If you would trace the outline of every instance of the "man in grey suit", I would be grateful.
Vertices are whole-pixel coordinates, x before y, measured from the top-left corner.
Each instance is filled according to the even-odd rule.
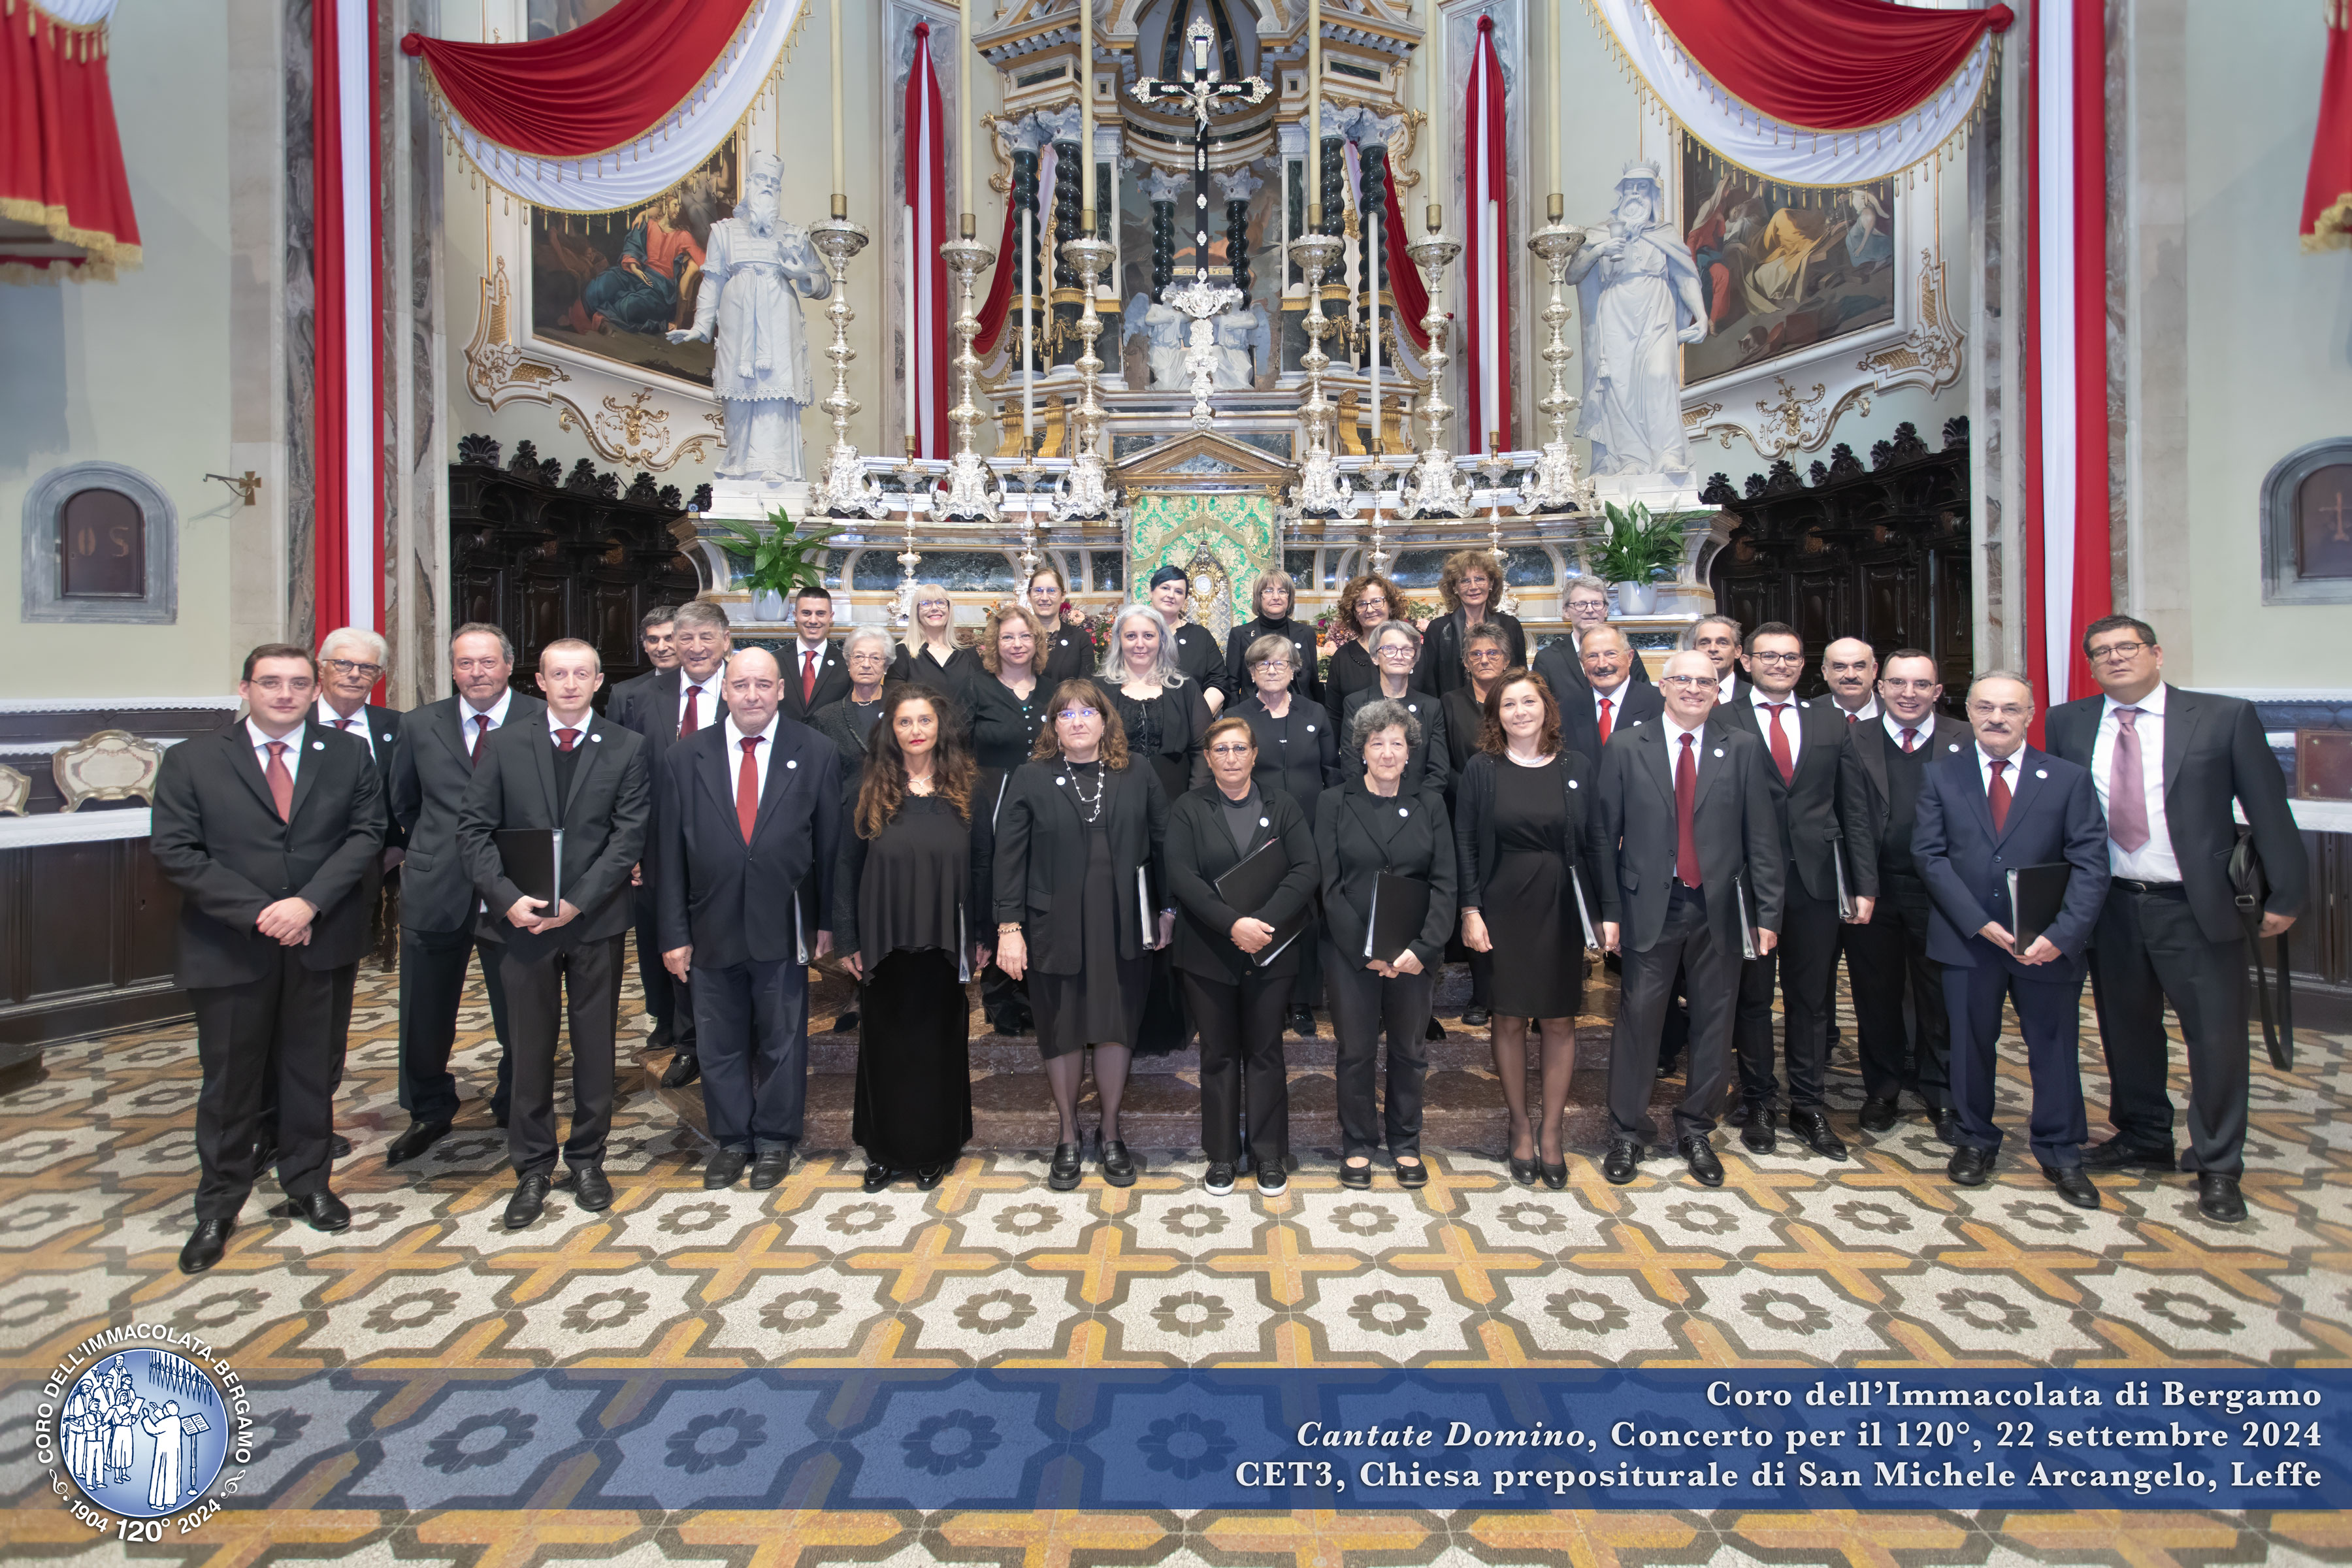
[[[650,780],[643,738],[593,713],[592,700],[603,681],[601,660],[592,644],[568,637],[548,645],[540,655],[538,681],[547,700],[543,724],[519,725],[491,738],[461,805],[459,845],[486,907],[480,917],[481,936],[505,949],[499,963],[513,1015],[515,1068],[509,1145],[519,1184],[504,1215],[507,1229],[522,1229],[541,1216],[556,1156],[554,1070],[560,1023],[568,1002],[574,1115],[563,1152],[579,1206],[593,1212],[609,1207],[614,1194],[601,1166],[613,1109],[622,949],[634,910],[629,879],[642,854],[650,810]],[[527,895],[509,873],[496,836],[508,829],[551,830],[560,837],[554,904]]]
[[[369,911],[361,894],[368,867],[381,853],[384,819],[382,782],[364,744],[310,716],[317,690],[316,665],[307,648],[269,643],[247,655],[239,689],[249,715],[222,730],[187,741],[165,752],[153,792],[152,848],[159,868],[183,892],[176,977],[194,1010],[202,1079],[194,1131],[203,1175],[196,1196],[197,1223],[178,1260],[184,1273],[197,1274],[218,1263],[259,1169],[257,1143],[267,1102],[275,1099],[277,1169],[291,1211],[322,1232],[345,1230],[350,1211],[329,1188],[334,1043],[347,1025],[356,963],[368,946]]]
[[[1690,1059],[1685,1096],[1675,1112],[1675,1147],[1698,1182],[1714,1187],[1725,1177],[1710,1140],[1728,1079],[1731,1034],[1747,920],[1759,954],[1771,952],[1780,925],[1785,863],[1768,757],[1753,726],[1715,712],[1720,677],[1707,654],[1685,650],[1670,658],[1661,680],[1666,710],[1658,721],[1618,731],[1603,751],[1599,786],[1604,947],[1622,954],[1622,994],[1614,1027],[1609,1077],[1612,1131],[1602,1173],[1614,1184],[1631,1182],[1654,1128],[1648,1112],[1666,1002],[1679,966],[1688,982]]]
[[[2246,700],[2167,685],[2154,628],[2128,616],[2112,616],[2091,624],[2084,647],[2105,695],[2053,707],[2044,725],[2050,753],[2089,769],[2107,820],[2111,886],[2092,939],[2091,982],[2112,1086],[2109,1113],[2116,1135],[2084,1152],[2084,1163],[2094,1170],[2174,1170],[2173,1108],[2166,1090],[2169,1046],[2161,1024],[2167,1001],[2181,1025],[2189,1072],[2189,1148],[2179,1165],[2197,1174],[2200,1212],[2219,1223],[2242,1220],[2242,1146],[2248,1114],[2250,1047],[2245,993],[2249,955],[2226,865],[2237,836],[2232,803],[2245,815],[2270,887],[2258,936],[2273,939],[2291,928],[2305,900],[2309,876],[2302,840],[2257,712]]]
[[[513,646],[499,627],[472,622],[457,627],[449,646],[456,694],[407,714],[394,756],[392,811],[408,837],[403,872],[400,997],[401,1098],[413,1121],[387,1147],[387,1163],[398,1164],[417,1157],[448,1133],[460,1102],[449,1067],[468,960],[478,950],[500,1052],[491,1110],[496,1124],[507,1124],[511,1076],[507,1000],[499,969],[499,944],[478,940],[477,920],[481,900],[457,841],[459,808],[488,737],[503,727],[535,723],[544,709],[540,700],[512,690]]]

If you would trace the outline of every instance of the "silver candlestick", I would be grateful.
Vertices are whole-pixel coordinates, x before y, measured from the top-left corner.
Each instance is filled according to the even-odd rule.
[[[1550,434],[1523,489],[1519,511],[1523,514],[1591,511],[1596,504],[1590,482],[1578,480],[1574,453],[1569,440],[1569,419],[1580,402],[1567,391],[1566,367],[1572,352],[1566,343],[1563,328],[1570,311],[1564,296],[1567,269],[1587,239],[1584,230],[1562,223],[1563,199],[1557,192],[1549,197],[1549,224],[1530,236],[1527,245],[1547,268],[1550,296],[1543,312],[1549,337],[1540,355],[1549,370],[1549,387],[1537,404],[1550,424]]]
[[[1468,486],[1456,475],[1453,456],[1444,444],[1444,425],[1452,411],[1444,395],[1443,384],[1448,359],[1444,344],[1448,319],[1442,305],[1444,271],[1459,254],[1462,246],[1443,232],[1441,205],[1430,203],[1427,233],[1406,247],[1407,255],[1423,274],[1428,295],[1428,310],[1422,321],[1429,343],[1424,358],[1428,374],[1428,390],[1421,401],[1427,435],[1417,464],[1400,485],[1399,511],[1403,517],[1462,517],[1468,502]]]
[[[1299,515],[1322,518],[1336,517],[1349,508],[1351,485],[1339,474],[1328,437],[1331,409],[1325,397],[1323,377],[1330,360],[1322,344],[1333,330],[1321,307],[1321,281],[1344,244],[1339,237],[1319,233],[1320,205],[1309,207],[1305,234],[1288,245],[1289,257],[1304,272],[1309,306],[1304,323],[1310,345],[1300,362],[1307,375],[1307,395],[1300,410],[1307,439],[1295,502]]]
[[[1063,244],[1062,255],[1080,275],[1082,298],[1076,327],[1083,347],[1076,364],[1080,375],[1080,398],[1073,416],[1075,437],[1072,464],[1062,493],[1054,501],[1055,521],[1084,521],[1108,519],[1115,499],[1107,483],[1107,469],[1099,446],[1105,416],[1098,398],[1098,377],[1103,365],[1095,346],[1103,329],[1096,307],[1097,279],[1115,260],[1116,247],[1096,237],[1091,214],[1082,214],[1082,233]]]
[[[1496,437],[1490,435],[1488,449],[1476,465],[1486,481],[1490,528],[1489,548],[1499,571],[1505,559],[1499,508],[1502,484],[1513,466],[1494,448],[1499,444]],[[1492,586],[1492,605],[1502,613],[1515,615],[1517,608],[1517,595],[1508,588],[1506,582],[1498,580]]]
[[[827,313],[834,339],[825,352],[834,367],[834,388],[821,404],[832,418],[834,436],[824,475],[812,489],[811,506],[824,515],[839,518],[884,516],[887,510],[878,485],[865,473],[861,458],[848,434],[849,420],[862,406],[848,392],[847,365],[856,355],[849,344],[847,327],[855,313],[845,298],[847,264],[869,243],[868,231],[847,219],[845,197],[835,195],[831,217],[809,226],[809,243],[825,261],[832,279]]]
[[[1393,471],[1385,456],[1384,444],[1376,437],[1373,454],[1362,470],[1370,497],[1371,508],[1370,531],[1370,548],[1366,558],[1372,574],[1385,575],[1391,556],[1386,548],[1382,530],[1381,500],[1387,478]]]
[[[1000,502],[992,492],[993,474],[973,446],[973,431],[982,416],[977,402],[979,362],[972,347],[979,327],[973,304],[978,274],[996,258],[993,250],[972,237],[975,221],[970,213],[961,215],[962,237],[943,243],[939,250],[958,282],[958,315],[953,326],[959,350],[952,363],[958,375],[957,400],[948,414],[955,431],[955,441],[936,514],[943,521],[1001,522]]]
[[[896,558],[902,568],[902,575],[892,616],[894,626],[903,628],[912,624],[912,601],[917,584],[916,569],[923,559],[918,548],[915,525],[917,438],[908,435],[906,444],[906,455],[898,466],[902,480],[902,498],[906,511],[903,550]]]

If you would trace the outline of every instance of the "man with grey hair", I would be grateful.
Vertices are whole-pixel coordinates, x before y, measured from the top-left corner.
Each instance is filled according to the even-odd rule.
[[[1571,691],[1589,683],[1581,660],[1585,637],[1609,625],[1610,611],[1607,586],[1589,575],[1572,578],[1561,599],[1568,626],[1568,637],[1554,639],[1536,653],[1530,668],[1546,680],[1564,711],[1571,705]],[[1647,687],[1652,679],[1636,651],[1628,661],[1626,678]]]
[[[1681,649],[1703,652],[1716,668],[1718,677],[1718,704],[1748,700],[1747,683],[1738,677],[1738,659],[1742,645],[1743,628],[1739,620],[1723,614],[1710,614],[1700,617],[1685,630],[1680,641]]]
[[[361,626],[344,626],[329,632],[318,646],[320,693],[313,710],[317,722],[353,736],[367,747],[375,764],[386,801],[390,799],[393,759],[403,721],[399,710],[372,703],[368,698],[389,671],[389,645],[378,632]],[[371,947],[377,947],[397,929],[397,883],[393,875],[404,856],[404,837],[397,822],[388,819],[383,852],[362,879],[360,898],[372,914]],[[347,1027],[333,1040],[334,1083],[339,1089],[347,1047]],[[331,1138],[331,1153],[339,1159],[352,1152],[348,1138],[338,1132]],[[346,1026],[349,1015],[346,1009],[338,1015]]]

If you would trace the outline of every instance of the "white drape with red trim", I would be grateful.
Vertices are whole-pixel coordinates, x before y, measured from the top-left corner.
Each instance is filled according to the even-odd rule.
[[[943,458],[949,455],[949,339],[950,333],[949,274],[939,247],[947,241],[946,138],[942,97],[934,66],[928,23],[914,26],[914,52],[907,80],[903,122],[906,160],[903,184],[912,308],[907,324],[907,374],[912,380],[911,428],[921,458]]]
[[[1496,450],[1514,446],[1511,420],[1512,360],[1510,350],[1507,114],[1505,77],[1493,38],[1494,17],[1480,16],[1467,79],[1464,124],[1464,176],[1466,205],[1465,303],[1471,328],[1465,345],[1468,446],[1486,451],[1492,433]]]
[[[384,420],[381,322],[383,301],[378,213],[382,179],[376,130],[383,115],[376,84],[377,0],[316,0],[312,12],[314,386],[313,541],[314,627],[319,634],[344,626],[383,629]]]

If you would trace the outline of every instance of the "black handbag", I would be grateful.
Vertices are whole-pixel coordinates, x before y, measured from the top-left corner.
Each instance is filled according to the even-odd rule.
[[[2238,914],[2246,932],[2256,977],[2260,1015],[2272,1066],[2282,1071],[2292,1069],[2294,1050],[2292,998],[2287,935],[2283,932],[2275,939],[2279,997],[2274,1019],[2268,973],[2262,949],[2260,927],[2270,889],[2251,830],[2240,830],[2229,859],[2228,873]]]

